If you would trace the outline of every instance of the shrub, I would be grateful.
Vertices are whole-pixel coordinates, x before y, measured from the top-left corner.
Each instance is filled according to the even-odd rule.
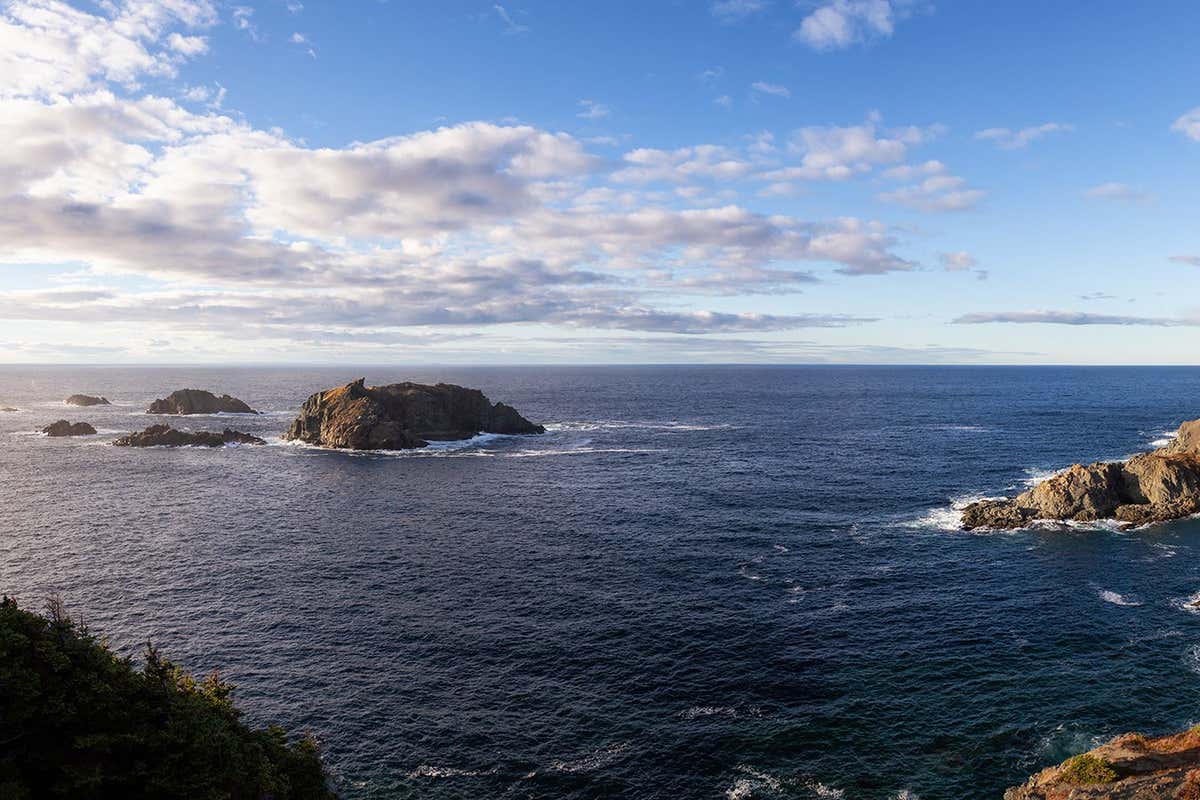
[[[291,743],[281,727],[255,731],[244,724],[230,698],[232,687],[215,673],[198,682],[148,644],[143,667],[136,668],[131,659],[119,657],[82,624],[70,619],[59,600],[50,600],[46,617],[20,609],[15,601],[5,596],[0,605],[0,796],[22,800],[49,798],[164,800],[326,800],[335,797],[328,788],[315,740],[308,736]]]
[[[1110,764],[1104,759],[1086,752],[1066,760],[1063,764],[1062,776],[1067,780],[1077,784],[1096,784],[1112,782],[1117,780],[1117,774]]]

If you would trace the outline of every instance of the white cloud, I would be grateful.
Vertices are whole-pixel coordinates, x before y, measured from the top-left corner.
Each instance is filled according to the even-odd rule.
[[[728,95],[723,95],[718,97],[714,101],[715,104],[727,110],[732,109],[732,98]]]
[[[940,253],[939,260],[945,270],[950,271],[965,271],[975,268],[978,264],[978,260],[969,253],[965,251]]]
[[[1113,200],[1126,203],[1145,203],[1151,198],[1148,194],[1126,184],[1117,182],[1107,182],[1088,189],[1084,194],[1091,199]]]
[[[265,37],[260,34],[252,19],[254,12],[254,8],[247,6],[234,6],[231,12],[234,26],[248,35],[254,42],[261,42],[265,41]]]
[[[1171,126],[1171,130],[1182,134],[1195,141],[1200,141],[1200,107],[1196,107],[1180,116]]]
[[[865,124],[845,127],[832,126],[828,127],[812,126],[798,129],[791,134],[788,151],[802,156],[799,166],[787,166],[764,173],[761,177],[770,181],[813,180],[842,180],[868,172],[875,166],[902,161],[907,157],[910,147],[921,144],[939,135],[943,129],[939,126],[924,128],[910,127],[887,131],[878,129],[879,117],[872,115]]]
[[[625,154],[623,159],[626,166],[614,173],[613,180],[626,183],[643,183],[655,181],[684,182],[698,178],[728,180],[744,177],[754,168],[752,164],[738,158],[736,154],[727,148],[713,145],[699,145],[669,151],[647,148],[637,149]]]
[[[1096,314],[1088,312],[1062,311],[1044,311],[1012,312],[976,312],[963,315],[952,321],[957,324],[1011,323],[1016,324],[1052,324],[1078,326],[1143,326],[1162,327],[1195,326],[1200,325],[1200,320],[1182,317],[1151,317],[1124,315]]]
[[[972,209],[986,196],[986,191],[969,188],[965,179],[958,176],[947,174],[935,174],[915,183],[893,190],[881,193],[879,199],[918,210],[929,212],[961,211]]]
[[[168,36],[167,43],[172,50],[185,56],[195,56],[207,52],[208,48],[208,43],[206,38],[202,36],[186,36],[182,35],[177,32],[173,32]]]
[[[751,91],[758,94],[764,94],[786,98],[791,98],[791,92],[788,88],[784,86],[763,81],[757,81],[751,84]]]
[[[1039,125],[1016,130],[1005,128],[991,128],[979,131],[975,135],[976,139],[994,142],[997,146],[1003,149],[1015,149],[1024,148],[1032,142],[1042,138],[1051,133],[1074,131],[1074,126],[1069,124],[1054,122],[1049,122]]]
[[[611,116],[611,110],[608,106],[589,99],[579,100],[578,106],[582,109],[575,115],[581,119],[593,120],[603,119]]]
[[[793,38],[818,51],[843,49],[877,39],[888,38],[893,34],[896,22],[910,15],[917,5],[913,0],[833,0],[819,6],[803,19],[800,28],[794,32]]]
[[[526,25],[517,23],[505,6],[498,4],[494,4],[493,9],[497,15],[505,25],[504,33],[515,35],[529,32],[530,28]]]

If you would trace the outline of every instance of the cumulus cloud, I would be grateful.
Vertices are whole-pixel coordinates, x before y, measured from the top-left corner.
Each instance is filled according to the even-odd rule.
[[[800,164],[781,168],[763,173],[762,178],[772,182],[798,180],[842,180],[868,172],[874,167],[904,160],[912,146],[918,145],[940,135],[943,129],[937,125],[925,128],[909,127],[881,131],[878,116],[873,114],[864,124],[852,126],[811,126],[798,129],[792,133],[788,146],[789,153],[801,156]]]
[[[794,39],[818,51],[843,49],[877,39],[888,38],[893,34],[896,22],[909,16],[918,5],[910,0],[833,0],[818,6],[802,20],[800,27],[793,34]]]
[[[645,330],[687,334],[745,332],[867,324],[870,319],[828,312],[776,315],[695,309],[705,295],[729,297],[799,291],[819,281],[818,268],[853,276],[911,270],[893,231],[879,222],[847,217],[817,221],[751,211],[696,183],[744,179],[777,149],[769,137],[758,135],[741,152],[714,146],[631,150],[613,172],[572,135],[524,125],[475,122],[322,149],[220,112],[223,87],[187,87],[176,100],[143,92],[141,82],[173,74],[184,59],[202,54],[203,30],[217,22],[217,7],[201,0],[132,0],[104,4],[105,13],[88,14],[52,0],[9,2],[0,21],[0,61],[14,68],[0,72],[0,262],[36,272],[43,265],[80,264],[67,287],[5,291],[0,297],[0,318],[161,327],[161,334],[178,343],[197,333],[331,342],[350,335],[400,341],[402,329],[539,323],[602,330]],[[876,163],[851,144],[818,138],[795,153],[825,168],[821,153],[842,147],[841,161]],[[872,137],[912,142],[921,136],[905,131]],[[706,208],[675,208],[680,198],[712,205]],[[111,288],[113,274],[125,275],[120,292]],[[234,7],[234,24],[251,18]]]
[[[976,312],[963,315],[952,321],[957,324],[1013,323],[1018,324],[1052,324],[1078,326],[1148,326],[1161,327],[1194,326],[1200,325],[1200,321],[1186,318],[1153,317],[1101,314],[1073,311],[1028,311],[1024,312]]]
[[[986,191],[970,188],[964,178],[950,174],[943,163],[935,161],[930,161],[917,167],[902,167],[885,172],[885,177],[902,180],[920,179],[913,183],[878,194],[881,200],[922,211],[933,212],[964,211],[973,208],[986,196]]]
[[[1017,149],[1026,147],[1031,143],[1052,133],[1067,132],[1074,130],[1073,125],[1055,122],[1049,122],[1039,125],[1016,130],[1005,128],[991,128],[979,131],[975,135],[975,139],[993,142],[1002,149]]]

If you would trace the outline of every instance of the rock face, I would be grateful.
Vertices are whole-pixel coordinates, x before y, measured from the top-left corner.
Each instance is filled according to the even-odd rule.
[[[86,422],[71,423],[66,420],[59,420],[42,429],[42,432],[51,437],[63,437],[92,435],[96,434],[95,428]]]
[[[965,529],[1022,527],[1035,520],[1088,521],[1114,519],[1129,526],[1180,518],[1200,512],[1200,419],[1183,423],[1175,438],[1163,448],[1135,456],[1124,462],[1098,462],[1088,465],[1076,464],[1014,498],[978,501],[964,508],[961,525]]]
[[[468,439],[480,433],[521,434],[545,433],[544,427],[528,421],[513,408],[501,403],[493,404],[478,390],[447,384],[428,385],[405,383],[365,388],[364,379],[316,394],[308,398],[285,438],[328,447],[361,450],[421,448],[433,441]]]
[[[186,432],[172,428],[168,425],[154,425],[138,433],[132,433],[113,442],[117,446],[142,447],[164,446],[168,447],[195,446],[217,447],[232,443],[260,445],[267,444],[264,440],[255,436],[226,428],[222,433],[204,431],[198,432]]]
[[[110,403],[106,398],[81,394],[74,394],[65,399],[65,404],[84,407],[100,405],[110,405]]]
[[[1007,789],[1003,800],[1200,800],[1200,730],[1194,729],[1184,733],[1152,739],[1136,734],[1127,734],[1084,754],[1069,759],[1060,765],[1043,770],[1021,786]]]
[[[223,413],[258,413],[242,401],[227,394],[219,397],[205,390],[191,389],[184,389],[173,392],[166,399],[157,399],[151,404],[146,413],[153,414],[176,415]]]

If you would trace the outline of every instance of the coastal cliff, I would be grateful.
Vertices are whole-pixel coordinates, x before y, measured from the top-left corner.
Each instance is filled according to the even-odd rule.
[[[1088,752],[1068,759],[1060,765],[1048,768],[1035,775],[1021,786],[1007,789],[1003,800],[1200,800],[1200,727],[1185,732],[1151,739],[1139,734],[1126,734]]]
[[[346,385],[314,394],[308,398],[284,438],[327,447],[360,450],[424,448],[430,442],[468,439],[481,433],[518,434],[544,434],[545,427],[530,422],[509,405],[492,402],[479,390],[448,384],[429,385],[405,383],[366,387],[363,378]]]
[[[986,500],[973,503],[963,510],[961,526],[968,530],[979,528],[1019,528],[1037,520],[1089,522],[1111,518],[1131,526],[1180,518],[1200,512],[1200,420],[1191,420],[1181,425],[1174,439],[1164,447],[1120,462],[1096,462],[1089,465],[1076,464],[1012,499]]]

